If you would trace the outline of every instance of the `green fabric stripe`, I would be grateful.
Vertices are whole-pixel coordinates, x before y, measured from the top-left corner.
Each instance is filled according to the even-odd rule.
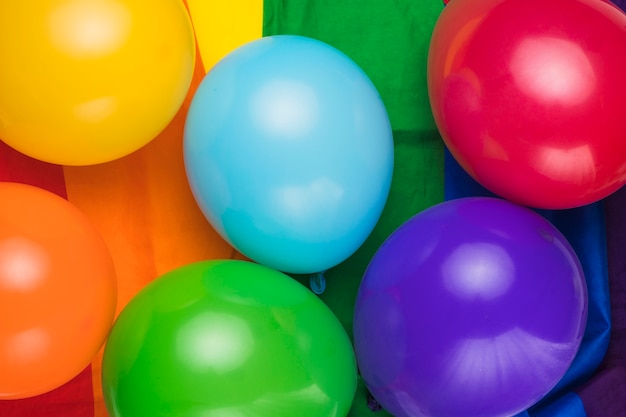
[[[264,0],[263,36],[282,34],[296,34],[319,39],[337,48],[352,58],[369,76],[377,87],[385,103],[394,129],[405,130],[425,130],[436,129],[430,112],[426,87],[426,62],[429,40],[437,18],[443,7],[441,0],[418,1],[394,0]]]
[[[395,158],[394,175],[390,195],[378,225],[361,248],[345,262],[326,272],[327,290],[319,296],[334,312],[352,338],[353,309],[358,287],[367,265],[382,242],[400,225],[417,212],[444,200],[443,144],[434,124],[428,101],[426,78],[426,65],[429,40],[436,20],[444,5],[438,0],[423,2],[411,0],[264,0],[263,36],[290,34],[307,36],[324,41],[347,54],[367,73],[377,87],[386,106],[394,132]],[[390,416],[384,412],[372,413],[367,406],[366,390],[361,382],[349,417],[383,416]],[[309,276],[294,276],[308,286]]]

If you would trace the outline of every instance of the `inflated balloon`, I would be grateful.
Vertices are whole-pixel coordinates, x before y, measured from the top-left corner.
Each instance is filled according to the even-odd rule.
[[[448,148],[464,169],[486,188],[502,197],[527,206],[550,209],[572,208],[598,201],[626,184],[626,127],[623,116],[623,104],[626,93],[626,60],[626,15],[609,1],[593,0],[453,0],[445,8],[435,26],[428,56],[428,82],[430,99],[436,123]]]
[[[115,324],[106,345],[103,364],[103,389],[106,405],[112,417],[165,416],[203,417],[209,416],[301,417],[306,416],[343,417],[347,415],[356,389],[356,367],[351,342],[338,320],[323,302],[296,281],[279,272],[251,262],[228,260],[212,260],[184,266],[165,274],[140,291],[123,310]]]
[[[374,86],[363,71],[345,55],[327,44],[306,37],[283,35],[263,38],[240,47],[216,65],[207,75],[195,93],[187,118],[184,143],[184,155],[188,179],[197,202],[212,226],[232,245],[250,259],[284,272],[311,273],[323,271],[345,260],[364,242],[378,220],[388,196],[393,168],[393,144],[391,128],[385,108]]]
[[[509,417],[533,405],[552,389],[567,371],[578,351],[586,325],[587,295],[583,271],[576,254],[561,233],[548,221],[529,209],[495,198],[473,197],[441,203],[414,216],[397,229],[380,247],[367,269],[357,295],[354,319],[354,336],[357,361],[363,377],[373,396],[396,417]]]
[[[102,238],[84,215],[66,200],[45,190],[28,185],[0,182],[0,299],[0,400],[26,398],[45,393],[63,385],[79,374],[93,359],[103,344],[113,322],[116,304],[116,279],[112,258]]]
[[[131,153],[149,142],[168,125],[182,104],[190,86],[194,67],[195,45],[192,27],[183,2],[179,0],[157,0],[147,3],[142,0],[45,0],[0,1],[0,132],[0,139],[24,154],[48,162],[66,165],[87,165],[110,161]]]

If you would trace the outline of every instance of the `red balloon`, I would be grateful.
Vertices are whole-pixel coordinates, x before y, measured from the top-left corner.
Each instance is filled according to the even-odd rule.
[[[443,11],[434,28],[428,59],[428,81],[429,95],[435,120],[445,143],[454,157],[469,174],[491,192],[520,204],[544,209],[562,209],[580,206],[600,200],[622,187],[626,180],[626,15],[609,2],[597,0],[453,0]]]

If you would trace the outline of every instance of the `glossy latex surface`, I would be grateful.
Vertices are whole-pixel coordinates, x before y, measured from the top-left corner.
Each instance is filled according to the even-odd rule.
[[[195,197],[208,220],[225,239],[250,259],[278,270],[293,273],[315,273],[331,268],[346,259],[362,244],[377,223],[388,196],[393,168],[393,138],[387,112],[373,84],[355,63],[335,48],[316,40],[299,36],[280,35],[250,42],[229,55],[209,72],[195,93],[187,118],[184,147],[187,175]]]
[[[112,259],[102,238],[79,210],[62,198],[45,190],[21,184],[0,183],[0,292],[0,399],[27,398],[53,390],[75,377],[90,363],[103,344],[112,324],[116,305],[116,279]]]
[[[153,139],[173,118],[188,92],[194,67],[195,45],[191,23],[181,0],[155,0],[148,3],[141,0],[23,0],[0,2],[0,139],[19,151],[37,159],[64,165],[89,165],[117,159],[138,149]]]
[[[445,7],[434,29],[429,52],[428,75],[429,93],[434,116],[446,144],[464,169],[486,188],[502,197],[528,206],[552,209],[576,207],[600,200],[620,188],[626,181],[626,126],[623,115],[623,99],[626,95],[626,79],[623,75],[626,68],[626,16],[609,2],[597,0],[453,0]]]
[[[419,213],[395,231],[374,256],[364,276],[356,301],[354,332],[357,359],[364,379],[375,398],[395,417],[506,417],[525,410],[547,393],[563,376],[575,357],[584,333],[587,311],[586,285],[579,261],[568,242],[551,224],[534,212],[503,200],[479,197],[448,201]]]
[[[143,289],[127,306],[118,318],[106,346],[103,367],[103,386],[107,407],[112,417],[167,416],[344,417],[349,410],[356,387],[355,359],[349,338],[334,315],[314,294],[286,275],[256,264],[240,261],[208,261],[183,267],[166,274]]]

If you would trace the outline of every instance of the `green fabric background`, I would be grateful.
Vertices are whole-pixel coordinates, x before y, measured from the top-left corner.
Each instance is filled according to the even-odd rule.
[[[326,42],[348,55],[367,73],[379,91],[387,109],[393,128],[395,153],[394,176],[386,207],[377,226],[363,246],[348,260],[325,273],[327,288],[320,296],[338,317],[352,338],[353,311],[355,299],[362,276],[370,260],[383,241],[400,225],[420,211],[444,200],[444,147],[433,120],[428,100],[426,73],[427,54],[430,37],[436,21],[443,8],[443,2],[436,0],[423,1],[407,0],[264,0],[263,36],[286,34],[307,36]],[[360,380],[359,387],[349,417],[363,417],[373,415],[382,417],[390,415],[383,411],[374,413],[367,407],[367,391]],[[309,276],[294,276],[303,283],[309,285]]]

